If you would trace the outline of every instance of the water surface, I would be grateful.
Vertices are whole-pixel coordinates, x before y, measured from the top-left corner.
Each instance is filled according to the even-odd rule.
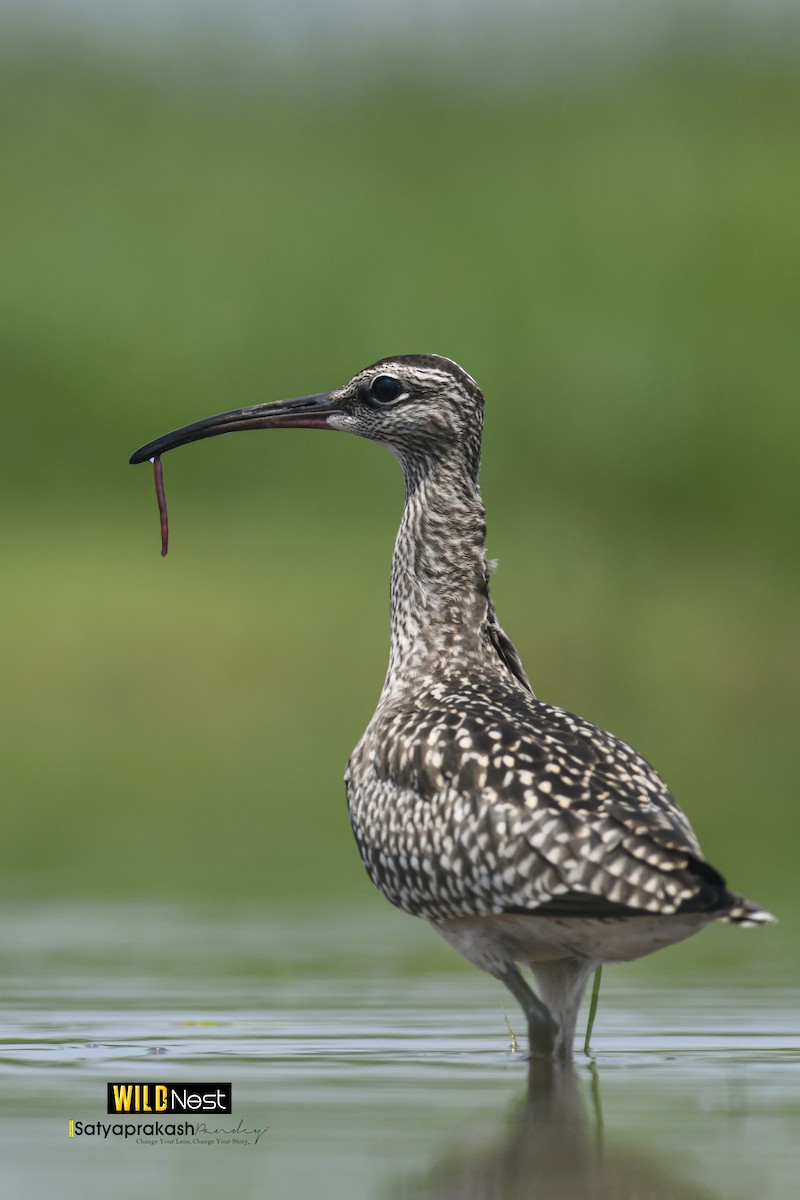
[[[143,1188],[204,1196],[337,1197],[708,1197],[777,1200],[793,1195],[800,1158],[796,1144],[800,1047],[796,991],[784,974],[719,968],[719,985],[711,988],[690,959],[655,977],[640,964],[606,973],[592,1061],[576,1054],[574,1070],[530,1073],[523,1054],[512,1050],[505,1014],[522,1040],[521,1020],[496,983],[459,964],[423,926],[389,910],[264,913],[138,905],[104,906],[33,907],[5,919],[0,945],[5,980],[0,1057],[3,1195],[86,1197],[141,1195]],[[180,1145],[68,1136],[69,1119],[104,1123],[107,1080],[231,1080],[235,1110],[226,1127],[239,1126],[241,1140]]]

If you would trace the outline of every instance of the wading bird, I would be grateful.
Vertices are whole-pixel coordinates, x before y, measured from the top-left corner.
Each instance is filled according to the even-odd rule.
[[[391,581],[391,648],[388,670],[376,711],[349,762],[345,778],[350,817],[360,853],[372,882],[394,905],[427,921],[471,962],[504,983],[525,1011],[532,1055],[566,1057],[572,1049],[579,1006],[589,975],[601,963],[631,960],[688,937],[715,918],[753,926],[773,919],[754,903],[728,890],[721,875],[706,862],[689,823],[659,775],[633,748],[588,721],[536,699],[516,650],[498,622],[490,594],[484,509],[478,485],[484,397],[473,379],[455,363],[437,355],[406,355],[382,360],[358,373],[340,390],[233,410],[170,432],[136,451],[130,462],[140,463],[186,443],[232,431],[297,427],[346,431],[384,444],[399,459],[405,477],[405,506],[394,550]],[[533,992],[518,966],[531,967],[538,990]]]

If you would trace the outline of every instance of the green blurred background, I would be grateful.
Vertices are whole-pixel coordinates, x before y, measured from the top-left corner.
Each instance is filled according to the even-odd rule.
[[[331,388],[384,354],[437,351],[459,360],[488,396],[483,478],[498,609],[540,696],[586,715],[635,744],[665,774],[710,856],[737,887],[778,908],[794,885],[797,839],[798,564],[797,559],[800,73],[790,48],[791,10],[736,21],[725,6],[652,5],[603,5],[602,18],[540,5],[482,25],[471,5],[453,20],[420,5],[382,27],[339,5],[338,25],[264,7],[260,24],[220,27],[199,6],[191,22],[178,4],[170,28],[59,21],[47,5],[8,8],[3,17],[0,324],[3,401],[3,887],[8,897],[230,897],[248,900],[370,896],[348,828],[341,774],[379,694],[388,652],[388,571],[403,491],[397,464],[377,446],[300,431],[205,441],[164,458],[172,551],[161,561],[151,471],[126,465],[133,448],[168,429],[233,406]]]

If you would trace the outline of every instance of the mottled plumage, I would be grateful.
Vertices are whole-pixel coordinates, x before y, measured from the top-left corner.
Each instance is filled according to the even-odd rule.
[[[728,891],[720,874],[706,862],[686,817],[655,770],[627,744],[583,719],[535,699],[516,649],[498,623],[489,592],[485,515],[478,486],[484,397],[471,377],[448,358],[414,355],[380,360],[336,392],[239,410],[187,427],[146,446],[133,457],[136,462],[188,441],[233,429],[295,425],[339,429],[384,443],[398,457],[405,475],[406,501],[391,568],[391,659],[378,707],[348,765],[346,784],[352,828],[370,879],[394,905],[427,920],[468,959],[505,982],[525,1010],[533,1052],[569,1054],[580,1000],[588,977],[599,963],[632,959],[689,936],[714,917],[754,925],[772,919],[756,905]],[[525,984],[516,964],[532,967],[539,996]]]

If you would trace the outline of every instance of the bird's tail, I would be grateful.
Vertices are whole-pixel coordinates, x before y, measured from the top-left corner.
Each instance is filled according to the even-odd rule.
[[[755,903],[739,895],[730,893],[730,907],[720,914],[720,919],[738,924],[742,926],[756,926],[777,922],[775,917]]]

